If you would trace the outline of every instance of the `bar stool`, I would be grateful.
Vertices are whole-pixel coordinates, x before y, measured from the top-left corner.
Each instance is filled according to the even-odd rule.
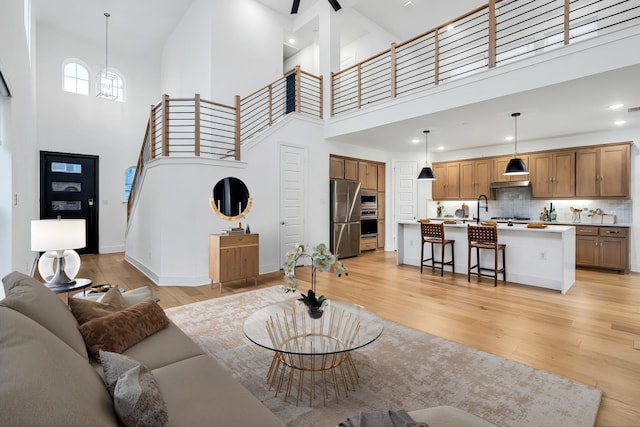
[[[481,276],[494,278],[494,286],[497,286],[498,273],[503,275],[503,281],[506,281],[505,252],[506,245],[498,243],[498,235],[496,226],[473,225],[469,224],[467,229],[468,231],[468,281],[470,281],[471,272],[475,268],[479,280]],[[485,268],[480,266],[480,249],[488,249],[494,251],[494,264],[493,268]],[[471,266],[471,256],[472,248],[476,248],[476,265]],[[502,268],[498,268],[499,251],[502,251]],[[482,271],[493,272],[493,274],[486,274]]]
[[[454,258],[454,240],[446,240],[444,234],[444,223],[432,223],[420,221],[422,238],[420,274],[421,272],[422,274],[424,266],[431,267],[432,270],[437,268],[441,270],[441,277],[444,273],[444,265],[451,265],[452,269],[452,273],[455,273]],[[434,245],[437,244],[441,245],[441,260],[437,262],[434,258]],[[451,246],[451,260],[445,263],[445,247],[450,244]],[[431,246],[431,257],[425,259],[424,248],[428,242]],[[425,264],[429,261],[431,261],[431,265]],[[435,265],[439,263],[439,267]]]

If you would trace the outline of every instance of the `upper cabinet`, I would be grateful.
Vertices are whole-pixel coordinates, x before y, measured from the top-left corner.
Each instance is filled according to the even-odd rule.
[[[530,178],[533,198],[567,198],[575,196],[575,173],[576,169],[575,162],[575,150],[562,150],[560,151],[538,153],[530,155]]]
[[[618,197],[629,198],[630,160],[630,152],[628,143],[620,145],[614,145],[581,149],[576,151],[576,197]]]
[[[358,167],[358,161],[353,159],[348,159],[334,156],[330,156],[330,179],[345,179],[357,181],[359,180]]]
[[[476,199],[482,194],[489,195],[491,175],[491,167],[492,163],[490,159],[480,159],[474,160],[460,162],[459,167],[460,175],[459,199]]]
[[[359,179],[362,188],[376,190],[377,188],[378,179],[377,177],[378,167],[377,163],[373,163],[360,161],[358,163],[359,175]]]
[[[460,198],[460,184],[459,180],[460,174],[460,162],[451,162],[449,163],[432,164],[433,171],[436,178],[432,183],[432,196],[433,200],[454,200]]]
[[[512,156],[504,157],[494,158],[492,161],[492,175],[491,182],[500,182],[519,181],[523,181],[530,180],[529,174],[525,175],[504,175],[503,173],[505,170],[508,163]],[[524,161],[525,165],[529,168],[529,155],[518,155]]]

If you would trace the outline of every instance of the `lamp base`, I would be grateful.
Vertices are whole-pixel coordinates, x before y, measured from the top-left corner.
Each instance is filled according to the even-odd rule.
[[[56,271],[54,275],[47,283],[47,287],[57,287],[70,286],[76,284],[75,280],[68,277],[64,270],[64,256],[57,256],[57,262]]]

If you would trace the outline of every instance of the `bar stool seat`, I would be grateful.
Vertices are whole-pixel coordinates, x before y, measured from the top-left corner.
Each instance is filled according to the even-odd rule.
[[[468,233],[468,281],[470,281],[472,270],[475,269],[479,281],[481,276],[494,278],[494,286],[497,286],[498,275],[502,274],[503,281],[506,281],[506,266],[505,262],[506,258],[505,253],[506,245],[498,243],[498,234],[496,226],[476,225],[469,224],[467,229]],[[481,267],[480,262],[480,249],[494,250],[494,263],[493,268]],[[475,248],[476,256],[476,264],[472,266],[471,261],[472,248]],[[502,252],[502,267],[498,268],[499,253]]]
[[[424,221],[420,221],[422,238],[420,273],[422,273],[425,266],[432,268],[432,272],[435,269],[441,269],[441,277],[444,273],[444,265],[451,265],[452,269],[452,273],[455,273],[454,256],[454,240],[446,240],[444,234],[444,223],[432,223]],[[435,260],[434,245],[441,245],[441,256],[439,261]],[[449,261],[445,261],[445,249],[447,245],[451,245],[451,258]],[[424,249],[426,244],[431,244],[431,258],[425,258],[425,253]],[[429,266],[428,261],[432,261]]]

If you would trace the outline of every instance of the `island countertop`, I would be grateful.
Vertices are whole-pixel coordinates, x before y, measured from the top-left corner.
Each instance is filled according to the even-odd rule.
[[[498,227],[498,241],[507,245],[506,250],[506,259],[507,281],[510,282],[558,290],[565,294],[575,281],[575,225],[548,225],[544,228],[528,228],[526,224],[515,224],[511,226],[499,222]],[[406,264],[420,266],[420,248],[422,241],[419,221],[399,221],[398,226],[398,243],[397,250],[398,264]],[[455,273],[467,274],[467,224],[455,224],[445,224],[445,235],[447,239],[455,240]],[[481,259],[482,265],[487,266],[493,263],[492,251],[482,251]],[[431,253],[429,245],[425,249],[427,254]],[[471,255],[474,263],[475,255]],[[439,259],[438,252],[435,259]]]

